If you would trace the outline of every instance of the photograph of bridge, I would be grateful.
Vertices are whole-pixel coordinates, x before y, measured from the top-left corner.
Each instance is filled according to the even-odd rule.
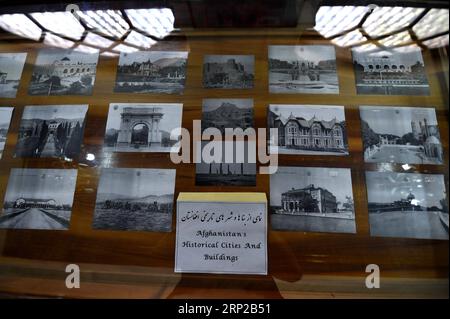
[[[203,87],[208,88],[237,89],[244,89],[253,88],[254,82],[254,65],[255,59],[253,55],[205,55],[203,65]]]
[[[5,148],[7,136],[12,116],[14,108],[12,107],[0,107],[0,160],[2,157],[4,148]]]
[[[27,53],[0,53],[0,98],[15,98],[16,96],[22,73],[27,55]]]
[[[350,169],[342,168],[298,167],[278,167],[278,171],[270,176],[270,201],[271,221],[272,229],[277,230],[314,232],[356,233],[355,215],[351,173]]]
[[[339,86],[336,65],[336,60],[335,47],[328,45],[300,45],[296,46],[278,45],[269,46],[269,93],[294,93],[317,94],[339,94]]]
[[[104,168],[101,173],[96,202],[93,224],[93,229],[112,230],[145,231],[171,232],[175,184],[176,169],[142,169],[120,168]]]
[[[440,239],[449,240],[449,222],[448,199],[446,193],[444,176],[436,174],[427,174],[384,172],[366,171],[370,232],[372,236],[416,238],[427,239]]]
[[[77,169],[12,169],[9,178],[4,200],[3,213],[0,217],[0,228],[18,229],[67,230],[69,227],[77,176]]]
[[[25,106],[22,117],[19,129],[15,153],[15,157],[28,157],[45,158],[49,157],[66,158],[74,159],[79,155],[84,133],[85,121],[88,105],[40,105],[38,106]]]

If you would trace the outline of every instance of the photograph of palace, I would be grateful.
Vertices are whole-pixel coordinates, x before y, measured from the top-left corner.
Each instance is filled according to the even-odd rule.
[[[4,148],[5,148],[7,136],[14,108],[12,107],[0,107],[0,160],[2,157]]]
[[[178,152],[178,148],[173,150],[172,147],[179,141],[179,134],[172,138],[171,131],[181,127],[182,113],[182,104],[172,103],[114,103],[110,104],[104,141],[104,150],[112,152]]]
[[[85,121],[88,105],[41,105],[37,106],[26,106],[23,112],[18,134],[18,139],[15,152],[15,157],[31,157],[44,158],[48,157],[67,158],[74,159],[79,155],[84,133]]]
[[[449,222],[448,199],[446,193],[444,175],[387,172],[376,172],[366,171],[370,232],[371,236],[434,239],[440,239],[449,240]]]
[[[211,127],[219,129],[221,132],[222,136],[225,136],[225,128],[240,128],[243,130],[254,127],[253,122],[253,99],[203,99],[202,116],[202,131]]]
[[[343,168],[301,167],[279,167],[275,174],[270,175],[270,199],[271,225],[274,230],[280,230],[314,232],[325,232],[356,233],[354,204],[350,169]]]
[[[370,52],[359,51],[353,48],[352,52],[355,75],[357,94],[398,95],[429,95],[429,86],[423,59],[420,48],[411,49],[404,52],[400,52],[395,50],[385,51],[378,50]]]
[[[360,106],[360,112],[364,153],[364,158],[366,162],[402,163],[415,164],[443,164],[443,151],[435,110],[434,108],[404,107],[372,106]]]
[[[95,80],[99,53],[86,53],[70,50],[51,48],[53,49],[41,49],[38,54],[32,75],[28,90],[29,95],[91,95]]]
[[[93,229],[112,230],[171,232],[176,169],[143,169],[121,168],[103,168],[101,174],[98,189],[93,224]]]
[[[3,213],[0,217],[0,228],[17,229],[67,230],[69,227],[77,176],[77,169],[21,169],[15,168],[11,170],[4,200]]]
[[[288,105],[270,104],[268,110],[268,128],[275,128],[279,131],[277,136],[270,136],[269,143],[269,152],[272,154],[277,152],[281,154],[329,155],[348,155],[348,144],[346,130],[345,114],[343,106],[320,105]]]
[[[15,98],[20,81],[26,58],[27,53],[0,53],[0,98]]]
[[[302,45],[295,46],[277,45],[269,46],[269,93],[289,93],[322,94],[339,94],[339,86],[336,65],[336,57],[334,47],[329,45]]]
[[[242,89],[253,88],[254,82],[254,55],[204,55],[203,72],[203,86],[206,88]]]
[[[186,68],[188,52],[176,51],[140,51],[131,53],[121,53],[117,70],[116,84],[115,85],[114,92],[133,93],[168,93],[179,94],[183,93],[186,79]]]

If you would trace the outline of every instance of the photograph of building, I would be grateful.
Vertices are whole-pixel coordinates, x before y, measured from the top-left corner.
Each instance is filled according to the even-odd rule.
[[[77,169],[19,169],[15,168],[11,170],[4,200],[3,213],[0,217],[0,228],[17,229],[67,230],[69,227],[77,176]]]
[[[435,110],[434,108],[404,107],[372,106],[360,106],[360,112],[364,153],[364,158],[366,162],[383,162],[417,164],[443,164],[443,151]]]
[[[356,233],[354,205],[351,175],[350,169],[343,168],[279,167],[275,174],[270,175],[270,199],[271,225],[274,230],[302,231],[311,232],[329,232]]]
[[[2,158],[3,152],[5,148],[7,137],[8,132],[13,112],[14,108],[12,107],[0,107],[0,159]]]
[[[348,155],[348,145],[346,129],[344,106],[318,105],[287,105],[271,104],[268,109],[268,128],[275,128],[279,131],[277,136],[270,136],[269,143],[269,149],[270,153],[289,154],[321,155]]]
[[[120,168],[104,168],[101,173],[98,189],[93,224],[93,229],[112,230],[149,231],[170,232],[172,224],[173,206],[175,186],[175,181],[176,169],[142,169]]]
[[[22,73],[27,55],[27,53],[0,53],[0,98],[15,98],[16,96]]]
[[[274,45],[269,47],[269,93],[294,93],[317,94],[339,94],[339,86],[336,65],[336,58],[334,46],[324,45],[302,45],[296,46]]]
[[[104,141],[104,150],[112,152],[165,152],[178,151],[178,148],[173,150],[172,149],[179,139],[179,135],[171,136],[171,131],[181,127],[182,113],[182,104],[172,103],[113,103],[110,104]]]
[[[98,53],[87,53],[71,50],[58,49],[54,48],[50,49],[45,48],[39,51],[33,71],[28,91],[29,95],[91,95],[95,80],[98,60]]]
[[[352,52],[355,75],[357,94],[398,95],[429,95],[429,86],[420,47],[403,52],[396,51],[395,49],[388,51],[377,50],[369,52],[354,50]]]
[[[446,193],[444,175],[387,172],[376,172],[366,171],[370,232],[371,236],[416,238],[429,239],[440,239],[449,240],[449,223],[448,200]]]
[[[37,106],[26,106],[23,112],[18,134],[18,139],[15,152],[15,157],[36,157],[41,158],[52,157],[76,159],[79,154],[83,139],[86,115],[88,109],[88,105],[41,105]]]
[[[254,82],[254,55],[204,55],[203,72],[203,87],[208,88],[242,89],[253,88]]]
[[[188,52],[178,51],[140,51],[129,53],[121,53],[117,70],[116,84],[115,84],[114,92],[133,93],[167,93],[182,94],[185,86]]]

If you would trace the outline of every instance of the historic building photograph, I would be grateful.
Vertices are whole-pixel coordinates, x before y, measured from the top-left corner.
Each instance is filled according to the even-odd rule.
[[[77,169],[26,169],[12,168],[10,174],[4,200],[3,213],[0,217],[0,228],[20,229],[67,230],[69,227],[77,176]]]
[[[348,155],[348,144],[346,130],[345,114],[343,106],[322,105],[287,105],[271,104],[268,108],[268,128],[275,128],[279,131],[277,136],[271,135],[269,139],[269,153],[290,154],[321,155]]]
[[[364,154],[364,158],[366,162],[372,162],[420,164],[443,164],[443,150],[435,110],[434,108],[409,107],[371,106],[360,106],[360,112]]]
[[[270,176],[270,198],[271,226],[275,230],[318,232],[356,233],[356,228],[351,173],[350,169],[344,168],[300,167],[278,167],[278,171]]]
[[[16,96],[22,73],[27,55],[27,53],[0,53],[0,98],[15,98]]]
[[[295,46],[279,45],[271,45],[269,49],[269,93],[294,93],[317,94],[339,94],[339,86],[336,65],[336,56],[334,47],[329,45],[299,45]]]
[[[352,52],[357,94],[398,95],[429,95],[429,87],[425,67],[420,48],[416,47],[404,51],[400,51],[393,49],[388,51],[382,50],[377,50],[369,52],[353,49]]]
[[[39,51],[33,71],[28,90],[29,95],[91,95],[95,80],[99,53],[85,53],[72,50],[58,49],[54,48],[50,49],[46,48]]]
[[[173,206],[175,186],[175,181],[176,169],[150,169],[118,168],[103,168],[101,174],[97,194],[93,224],[93,229],[108,230],[147,231],[170,232],[172,224]]]
[[[122,52],[120,55],[115,86],[114,91],[126,93],[165,93],[182,94],[185,86],[188,52],[178,51],[137,51],[139,52],[126,53]]]
[[[178,148],[173,150],[172,148],[179,140],[179,131],[176,136],[172,136],[171,131],[181,127],[182,115],[182,104],[174,103],[111,103],[109,109],[104,142],[104,150],[112,152],[178,152]]]
[[[8,132],[13,112],[14,108],[12,107],[0,107],[0,159],[2,158],[3,152],[5,148],[7,137]]]
[[[206,88],[242,89],[254,88],[254,61],[255,59],[253,55],[205,55],[203,65],[203,86]]]
[[[444,176],[435,174],[424,174],[366,171],[366,178],[370,231],[371,236],[416,238],[427,239],[440,239],[449,240],[449,223],[448,200],[445,185]]]
[[[37,106],[26,106],[23,112],[18,134],[18,139],[15,152],[15,157],[32,157],[43,158],[52,157],[76,159],[79,154],[83,139],[86,115],[88,109],[88,105],[41,105]]]

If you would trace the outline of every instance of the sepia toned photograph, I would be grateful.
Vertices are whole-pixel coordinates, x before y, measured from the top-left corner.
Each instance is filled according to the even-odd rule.
[[[268,128],[276,128],[278,131],[278,136],[270,136],[269,143],[269,152],[272,154],[293,154],[316,155],[349,155],[344,106],[320,105],[285,105],[271,104],[268,109]]]
[[[131,93],[159,93],[182,94],[184,90],[186,78],[186,69],[188,52],[176,51],[137,51],[139,52],[126,53],[122,52],[120,55],[114,92]]]
[[[443,175],[387,172],[368,172],[366,174],[370,231],[371,236],[416,238],[427,239],[438,239],[449,240],[449,219],[448,202]]]
[[[420,108],[377,106],[360,106],[360,112],[365,163],[397,163],[420,164],[434,164],[438,165],[443,163],[443,150],[435,110],[434,108]]]
[[[270,175],[270,197],[271,225],[274,230],[317,232],[356,233],[354,201],[350,169],[345,168],[297,167],[279,167],[277,173]]]
[[[135,231],[144,231],[167,232],[171,231],[175,185],[175,181],[176,169],[143,169],[121,168],[104,168],[101,173],[98,189],[93,224],[93,229],[110,230]]]
[[[15,168],[11,170],[4,200],[3,213],[0,217],[0,228],[15,229],[67,230],[69,228],[77,176],[77,169],[17,169]]]
[[[274,45],[269,47],[269,93],[294,93],[317,94],[339,94],[339,86],[337,73],[335,47],[327,45],[302,45],[296,46]]]
[[[179,140],[181,135],[171,136],[171,131],[181,127],[183,105],[176,103],[111,103],[109,109],[104,142],[104,150],[111,152],[178,152],[179,147],[172,149]]]
[[[14,108],[12,107],[0,107],[0,159],[2,158],[3,154],[3,150],[5,149],[7,137],[8,132],[13,112]]]
[[[95,81],[99,53],[86,53],[70,50],[51,48],[53,49],[41,49],[38,54],[29,86],[28,91],[29,95],[91,95]]]
[[[26,58],[27,53],[0,53],[0,98],[15,98],[20,81]]]
[[[79,155],[83,139],[86,116],[88,105],[40,105],[38,106],[26,106],[23,112],[18,134],[18,139],[15,152],[15,157],[27,157],[46,158],[50,157],[74,159]]]
[[[253,55],[204,55],[203,72],[203,87],[208,88],[235,89],[246,89],[253,88],[254,84],[254,67],[255,59]]]
[[[224,137],[226,128],[240,128],[243,130],[254,127],[253,122],[253,99],[203,99],[202,116],[202,131],[211,127],[219,129]]]
[[[392,50],[388,51],[380,50],[369,52],[359,51],[354,49],[352,52],[355,76],[357,94],[386,95],[429,95],[430,93],[425,67],[420,48],[403,52]]]

